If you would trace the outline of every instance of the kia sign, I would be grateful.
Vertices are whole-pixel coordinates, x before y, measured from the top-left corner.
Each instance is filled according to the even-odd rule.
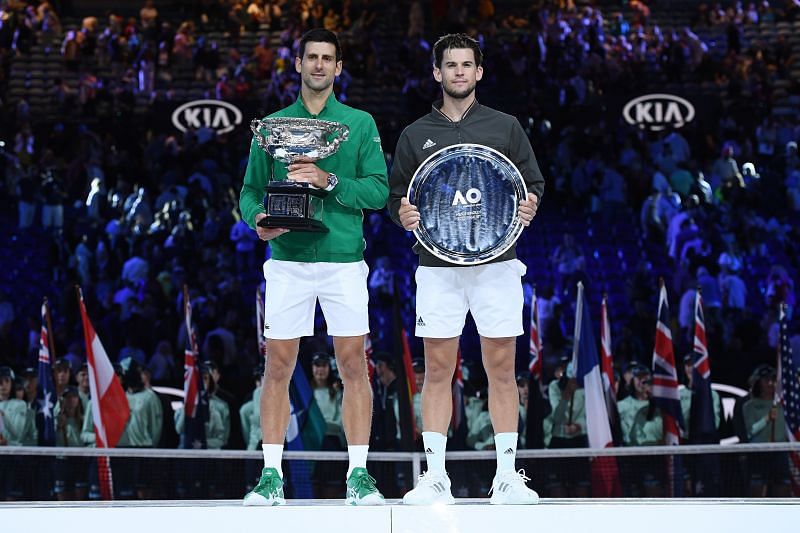
[[[677,129],[683,127],[695,118],[695,108],[689,101],[676,95],[657,93],[640,96],[629,101],[623,108],[623,117],[628,124],[652,131],[662,131],[669,128]]]
[[[231,131],[242,122],[242,113],[239,108],[229,102],[207,99],[190,101],[178,107],[172,114],[172,124],[179,130],[183,132],[192,129],[197,129],[201,127],[207,127],[213,129],[218,134],[223,134]]]

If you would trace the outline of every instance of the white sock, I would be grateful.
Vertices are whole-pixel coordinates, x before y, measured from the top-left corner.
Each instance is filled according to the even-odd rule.
[[[509,432],[496,434],[494,438],[495,442],[497,462],[497,473],[509,471],[514,471],[518,437],[518,432]]]
[[[267,468],[275,468],[282,480],[283,476],[281,465],[283,450],[283,444],[262,444],[265,466]]]
[[[445,456],[447,436],[437,432],[423,432],[422,434],[428,471],[433,472],[445,473]]]
[[[349,466],[346,477],[349,478],[354,468],[366,468],[366,464],[369,446],[370,445],[348,445]]]

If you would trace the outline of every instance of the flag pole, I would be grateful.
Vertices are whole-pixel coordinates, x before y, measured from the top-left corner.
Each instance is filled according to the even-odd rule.
[[[773,418],[770,419],[770,438],[769,442],[775,442],[776,424],[776,420]],[[786,304],[783,300],[779,305],[779,329],[780,327],[780,322],[786,312]],[[777,368],[781,369],[781,374],[783,371],[781,364],[781,354],[780,350],[781,344],[780,340],[777,344]],[[780,400],[777,391],[777,386],[776,389],[776,393],[773,397],[773,403],[772,410],[776,410]],[[771,410],[770,414],[772,414]]]

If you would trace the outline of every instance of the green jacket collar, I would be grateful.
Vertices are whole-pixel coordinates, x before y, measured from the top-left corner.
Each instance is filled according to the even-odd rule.
[[[317,116],[323,115],[327,112],[334,111],[337,107],[341,105],[337,99],[334,92],[332,90],[323,108]],[[300,91],[294,105],[296,106],[298,111],[310,117],[314,117],[306,107],[302,99],[302,93]]]

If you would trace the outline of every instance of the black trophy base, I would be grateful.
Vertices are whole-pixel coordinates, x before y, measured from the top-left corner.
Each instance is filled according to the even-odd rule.
[[[330,231],[323,223],[318,220],[299,217],[293,217],[268,215],[260,220],[257,224],[259,227],[270,228],[285,228],[294,231],[325,233]]]

